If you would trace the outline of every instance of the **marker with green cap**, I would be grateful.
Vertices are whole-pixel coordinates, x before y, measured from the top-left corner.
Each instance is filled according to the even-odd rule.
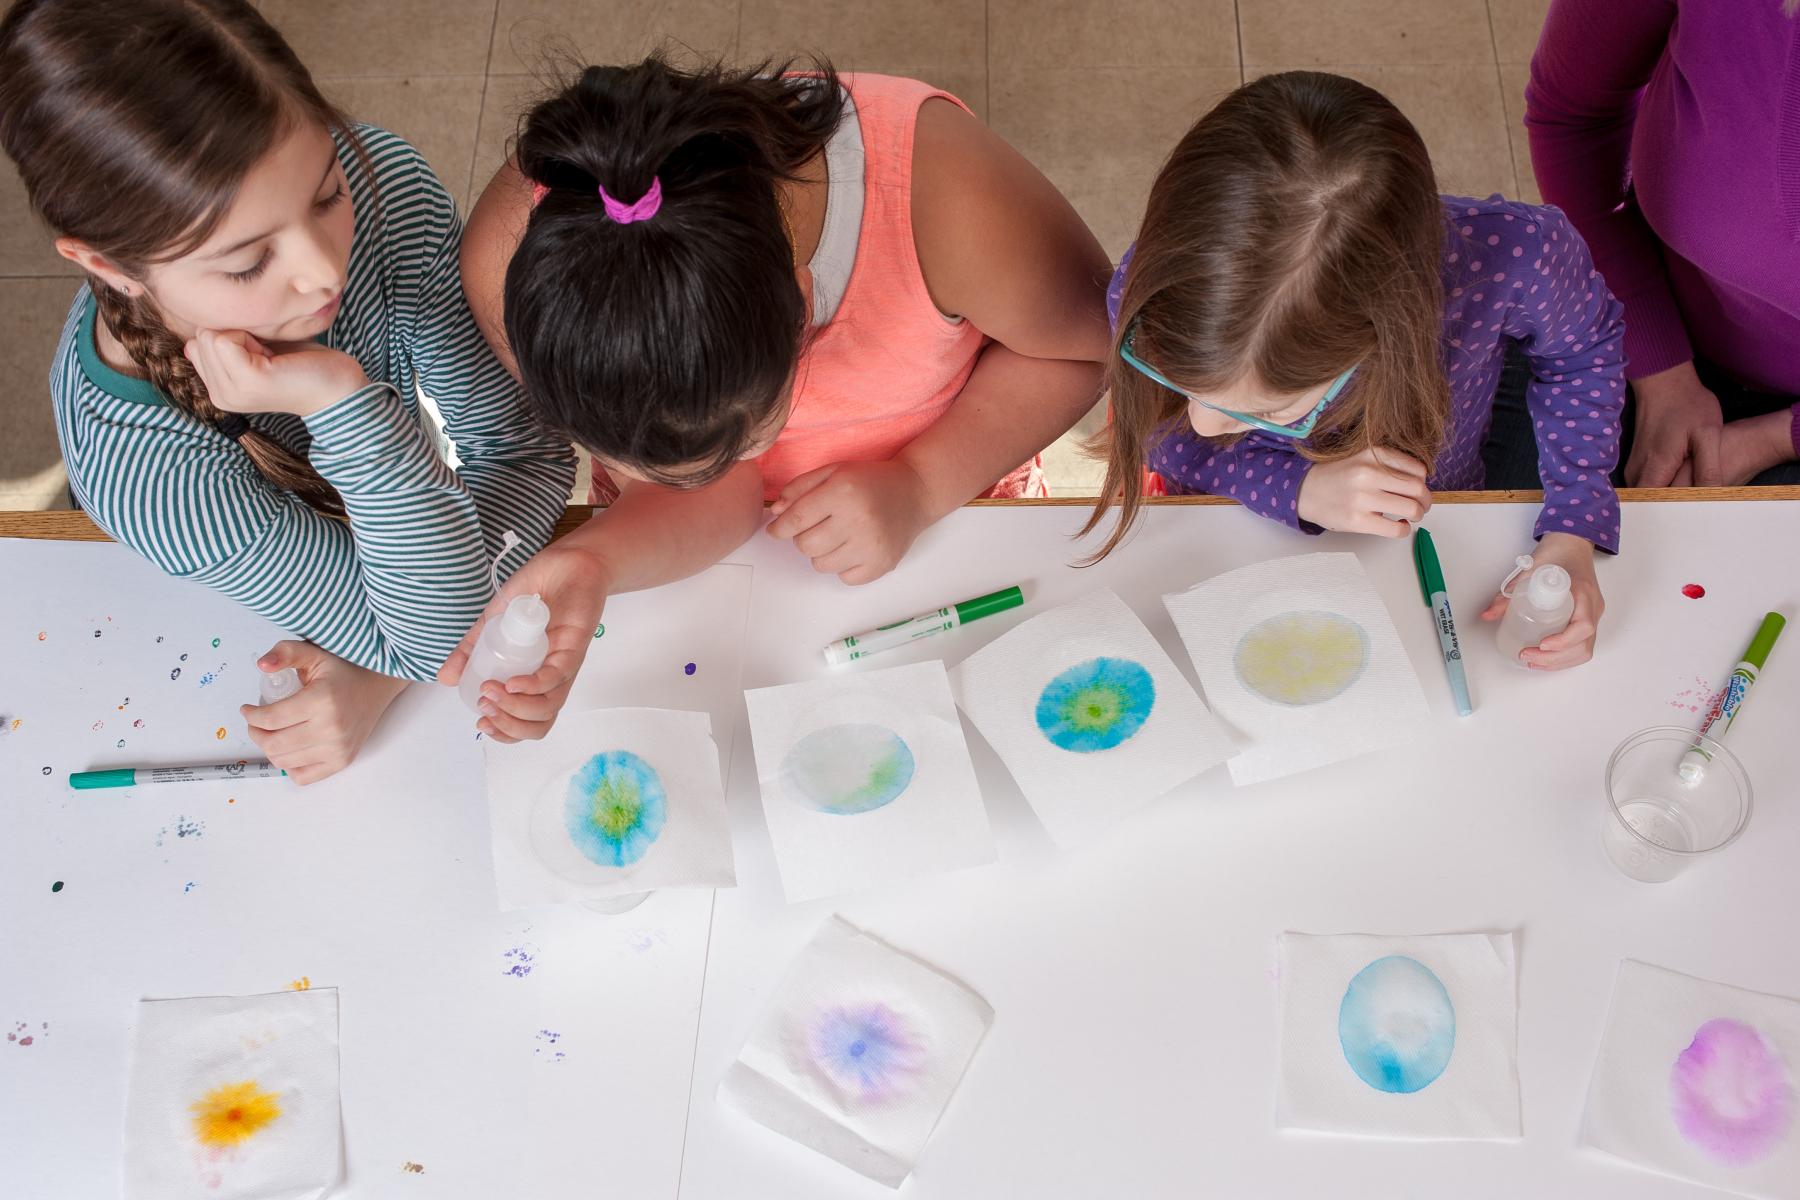
[[[1473,710],[1467,679],[1442,571],[1431,536],[1425,528],[1416,528],[1413,540],[1415,566],[1425,603],[1433,609],[1434,621],[1458,716],[1469,716]]]
[[[280,778],[287,774],[266,761],[183,767],[144,768],[122,768],[71,773],[69,785],[76,790],[88,790],[158,784],[206,782]]]
[[[1785,627],[1786,619],[1780,613],[1768,612],[1746,651],[1729,678],[1725,688],[1703,721],[1699,733],[1721,743],[1764,667],[1769,653]],[[1700,783],[1713,755],[1698,741],[1683,754],[1678,767],[1682,779],[1690,785]]]
[[[915,639],[932,636],[978,619],[1022,605],[1023,597],[1021,587],[1014,586],[1003,590],[945,607],[905,620],[882,626],[874,630],[845,637],[826,646],[823,652],[828,665],[840,666],[907,643]]]

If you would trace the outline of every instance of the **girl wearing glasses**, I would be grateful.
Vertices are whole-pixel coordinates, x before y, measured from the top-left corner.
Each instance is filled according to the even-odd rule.
[[[1138,241],[1119,266],[1108,296],[1116,343],[1108,371],[1114,418],[1102,441],[1109,471],[1089,531],[1117,496],[1121,518],[1098,555],[1118,545],[1148,492],[1217,493],[1297,529],[1404,537],[1431,506],[1431,489],[1480,489],[1498,385],[1509,353],[1518,364],[1546,496],[1536,527],[1536,562],[1562,565],[1574,580],[1575,611],[1568,629],[1520,655],[1528,666],[1552,670],[1588,660],[1603,603],[1593,570],[1593,550],[1618,551],[1620,509],[1608,477],[1616,464],[1624,390],[1621,310],[1594,269],[1584,244],[1558,210],[1502,200],[1439,196],[1426,150],[1413,125],[1382,95],[1348,78],[1294,71],[1259,79],[1228,96],[1182,139],[1154,184]],[[1498,620],[1507,602],[1498,596],[1482,616]]]

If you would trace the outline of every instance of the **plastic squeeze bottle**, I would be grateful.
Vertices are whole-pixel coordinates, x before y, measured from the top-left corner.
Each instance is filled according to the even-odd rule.
[[[1501,585],[1501,593],[1510,599],[1496,636],[1499,650],[1507,660],[1517,666],[1526,666],[1518,656],[1523,649],[1538,646],[1543,639],[1563,631],[1571,619],[1573,608],[1570,576],[1564,568],[1551,563],[1533,568],[1530,556],[1519,556],[1515,561],[1515,569]],[[1526,575],[1521,585],[1508,588],[1521,574]]]
[[[266,672],[261,674],[259,689],[259,704],[266,706],[286,699],[298,693],[303,687],[296,668],[290,667],[272,673]]]
[[[547,629],[549,610],[537,593],[515,597],[500,618],[486,623],[459,682],[459,694],[468,709],[478,710],[481,685],[489,679],[504,680],[536,671],[542,664],[548,652]]]

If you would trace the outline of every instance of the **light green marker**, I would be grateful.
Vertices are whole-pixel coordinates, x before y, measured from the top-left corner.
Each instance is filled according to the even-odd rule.
[[[87,790],[156,784],[189,783],[281,778],[287,774],[266,761],[183,767],[109,769],[71,773],[68,784],[76,790]]]
[[[1764,667],[1769,653],[1785,627],[1786,619],[1779,613],[1769,611],[1730,677],[1718,701],[1708,713],[1699,730],[1701,734],[1721,743]],[[1691,785],[1700,782],[1713,755],[1701,743],[1697,743],[1682,755],[1678,769],[1683,780]]]
[[[823,652],[828,665],[840,666],[916,640],[954,629],[963,624],[1022,605],[1023,597],[1021,587],[1016,586],[843,638],[826,646]]]

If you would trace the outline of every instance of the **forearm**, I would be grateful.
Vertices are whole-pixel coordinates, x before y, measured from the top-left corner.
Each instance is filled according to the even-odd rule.
[[[937,521],[988,488],[1072,427],[1094,405],[1102,369],[1094,362],[1031,358],[994,342],[984,350],[972,375],[947,412],[896,456],[920,477],[927,517]]]
[[[762,479],[756,463],[741,463],[723,478],[705,488],[689,492],[641,483],[628,484],[614,503],[556,544],[590,554],[602,570],[609,594],[647,589],[684,578],[707,568],[745,542],[758,528],[762,519]]]

